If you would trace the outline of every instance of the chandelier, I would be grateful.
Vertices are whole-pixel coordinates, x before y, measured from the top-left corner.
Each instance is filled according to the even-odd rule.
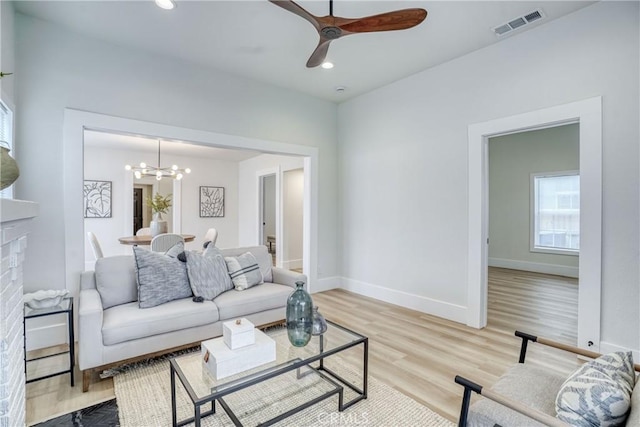
[[[158,159],[157,166],[150,166],[143,162],[142,162],[137,166],[126,165],[125,168],[128,171],[133,171],[136,179],[140,179],[144,176],[154,176],[157,180],[161,180],[164,177],[179,180],[183,178],[184,174],[188,174],[192,171],[188,168],[181,169],[175,164],[170,167],[161,167],[161,163],[160,159],[161,155],[160,150],[160,140],[158,140]]]

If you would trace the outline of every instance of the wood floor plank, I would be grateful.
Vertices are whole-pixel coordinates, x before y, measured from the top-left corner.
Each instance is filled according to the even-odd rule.
[[[577,305],[578,285],[576,279],[496,268],[489,268],[488,326],[481,330],[342,290],[333,290],[312,295],[313,300],[325,317],[368,336],[370,344],[369,374],[451,420],[457,420],[463,388],[452,381],[458,373],[486,386],[492,385],[518,358],[520,342],[512,333],[517,329],[573,345],[577,342]],[[94,380],[89,393],[82,393],[81,383],[72,389],[69,385],[67,375],[27,385],[27,424],[31,424],[114,397],[112,380]],[[561,351],[531,344],[526,362],[567,375],[580,363],[576,357]],[[356,361],[362,353],[352,352],[344,356],[349,360]],[[37,366],[33,368],[42,371],[49,367]],[[76,378],[82,378],[77,371]]]

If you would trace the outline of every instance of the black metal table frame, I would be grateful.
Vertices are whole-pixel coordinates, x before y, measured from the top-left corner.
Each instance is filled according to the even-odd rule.
[[[70,374],[70,381],[71,387],[74,387],[75,348],[74,347],[74,302],[73,297],[67,297],[62,300],[69,300],[69,308],[33,314],[27,314],[23,315],[24,358],[24,365],[25,379],[27,384],[33,382],[54,377],[59,375]],[[26,320],[36,318],[54,315],[67,314],[68,333],[69,345],[69,350],[43,356],[27,359],[26,342]],[[34,361],[62,355],[69,353],[69,369],[53,373],[35,378],[27,379],[27,363]]]
[[[218,401],[232,421],[235,426],[242,426],[242,424],[225,401],[223,397],[281,375],[296,370],[298,378],[310,374],[300,374],[300,368],[307,367],[335,386],[335,388],[270,420],[260,423],[261,427],[271,425],[286,418],[338,393],[338,410],[341,412],[358,402],[367,398],[368,384],[368,338],[349,329],[328,320],[326,321],[333,326],[360,338],[326,352],[324,350],[324,337],[320,335],[320,351],[317,355],[304,359],[294,359],[251,375],[249,381],[246,377],[221,385],[225,388],[202,398],[198,397],[174,357],[170,360],[172,423],[173,427],[179,427],[194,422],[196,427],[200,427],[202,418],[216,413],[215,401]],[[332,370],[324,366],[324,359],[348,349],[363,344],[363,383],[361,389],[345,379]],[[177,422],[176,377],[178,377],[194,405],[194,416],[185,420]],[[340,384],[347,386],[358,395],[348,402],[343,403],[343,388]],[[201,407],[211,402],[211,409],[202,412]],[[310,366],[315,362],[319,362],[318,367]]]

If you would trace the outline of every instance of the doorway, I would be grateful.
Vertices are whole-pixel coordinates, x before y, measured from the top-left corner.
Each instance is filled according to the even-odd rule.
[[[574,123],[579,123],[581,187],[580,210],[580,220],[581,240],[579,273],[577,346],[598,352],[600,347],[601,289],[602,195],[602,97],[593,98],[470,125],[468,132],[468,232],[469,236],[468,259],[468,288],[467,325],[478,328],[486,327],[487,321],[488,199],[488,141],[490,137]]]
[[[277,261],[276,220],[277,211],[276,192],[276,174],[260,175],[260,185],[261,191],[260,197],[261,227],[260,240],[261,244],[267,246],[270,254],[272,254],[273,264],[275,266]]]
[[[283,171],[282,207],[283,226],[282,241],[282,266],[287,269],[303,273],[303,220],[304,174],[304,169],[295,169]]]
[[[535,335],[542,336],[575,346],[577,338],[578,281],[580,246],[580,218],[579,123],[564,125],[492,137],[488,141],[488,306],[488,326],[524,330]]]

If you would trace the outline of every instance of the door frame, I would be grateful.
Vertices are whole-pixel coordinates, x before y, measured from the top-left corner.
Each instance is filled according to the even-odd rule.
[[[280,185],[280,179],[281,171],[279,166],[274,168],[264,169],[256,172],[256,175],[258,188],[257,192],[258,196],[258,201],[257,205],[258,209],[258,226],[259,245],[263,245],[265,241],[264,229],[263,225],[264,219],[264,177],[275,175],[275,227],[276,245],[275,254],[282,254],[282,232],[281,209],[280,202],[281,198]],[[276,267],[282,267],[282,257],[276,256]]]
[[[302,157],[305,169],[305,177],[304,264],[310,290],[318,281],[318,173],[319,151],[317,147],[219,133],[108,115],[69,108],[65,108],[63,130],[63,172],[64,202],[65,267],[66,285],[72,295],[77,296],[79,289],[79,278],[84,269],[84,225],[82,209],[83,197],[82,184],[83,180],[84,148],[83,131],[87,129],[133,135],[141,135],[185,141],[197,144],[225,148],[247,149],[264,153],[279,154]],[[178,209],[173,220],[181,213]],[[174,204],[178,202],[174,193]],[[131,216],[131,212],[125,214]]]
[[[577,346],[598,352],[600,345],[601,288],[602,196],[602,98],[598,96],[584,100],[475,124],[468,125],[468,232],[469,236],[468,257],[468,286],[467,325],[481,329],[487,325],[488,221],[488,139],[493,137],[575,123],[579,123],[581,191],[580,211],[581,247],[580,251]]]

